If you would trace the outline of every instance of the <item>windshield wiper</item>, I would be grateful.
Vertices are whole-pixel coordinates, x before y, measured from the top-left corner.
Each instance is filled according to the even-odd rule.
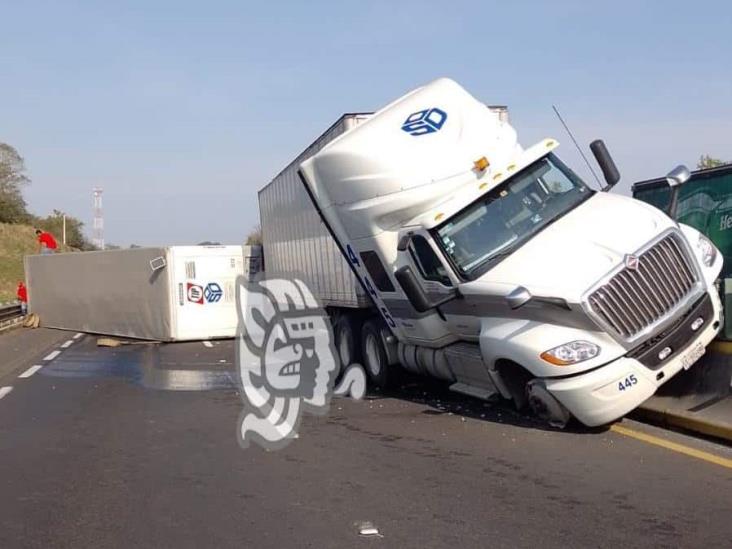
[[[470,269],[471,273],[475,271],[487,263],[494,261],[495,259],[499,259],[511,255],[515,251],[513,246],[505,250],[492,255],[481,261]]]

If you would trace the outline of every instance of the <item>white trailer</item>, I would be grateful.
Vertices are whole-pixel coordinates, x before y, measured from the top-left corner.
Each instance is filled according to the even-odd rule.
[[[500,395],[556,424],[565,424],[572,415],[588,426],[607,424],[635,408],[678,372],[693,365],[720,329],[721,307],[714,283],[722,267],[722,255],[704,236],[646,204],[607,192],[620,177],[601,141],[591,146],[609,185],[600,192],[592,190],[556,156],[557,140],[546,139],[524,150],[510,124],[450,80],[440,79],[403,96],[300,162],[299,178],[323,223],[371,301],[370,309],[336,310],[336,327],[347,326],[358,336],[350,351],[352,360],[362,359],[372,382],[386,385],[395,366],[448,380],[454,390],[482,398]],[[267,259],[267,233],[278,221],[269,210],[261,210]],[[311,282],[329,285],[329,270],[318,262]],[[677,169],[668,176],[671,186],[684,183],[686,171]],[[302,235],[291,233],[277,244],[298,246]],[[310,240],[312,254],[329,240]],[[351,345],[335,332],[339,349]],[[306,210],[300,198],[296,208]]]
[[[344,114],[340,118],[299,155],[267,185],[258,192],[264,261],[267,273],[299,273],[324,306],[354,308],[368,307],[370,302],[311,202],[297,174],[300,165],[334,139],[365,121],[372,113]]]
[[[78,331],[160,341],[176,341],[234,337],[237,329],[237,317],[235,303],[235,278],[245,273],[245,266],[251,263],[250,256],[260,253],[256,248],[237,246],[173,246],[28,256],[24,260],[29,297],[29,311],[38,314],[43,326]]]
[[[264,264],[267,273],[272,276],[276,273],[298,277],[305,281],[321,303],[331,315],[342,363],[350,364],[355,358],[360,337],[350,319],[356,317],[371,306],[371,302],[313,205],[298,175],[300,165],[334,139],[367,120],[372,113],[349,113],[343,115],[265,186],[258,193]]]

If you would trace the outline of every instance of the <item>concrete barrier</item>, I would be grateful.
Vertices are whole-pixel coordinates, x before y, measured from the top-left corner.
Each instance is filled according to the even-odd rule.
[[[681,373],[660,388],[658,392],[635,411],[634,416],[659,424],[683,429],[732,442],[732,342],[716,341],[707,349],[707,353],[689,370]]]

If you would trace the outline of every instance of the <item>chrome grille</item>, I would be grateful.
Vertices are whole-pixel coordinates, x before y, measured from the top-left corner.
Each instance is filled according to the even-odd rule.
[[[606,283],[591,293],[588,299],[591,310],[607,325],[624,338],[629,339],[660,320],[688,296],[697,280],[696,272],[691,263],[683,246],[675,235],[671,234],[660,241],[639,256],[637,268],[633,269],[626,267],[615,275]]]

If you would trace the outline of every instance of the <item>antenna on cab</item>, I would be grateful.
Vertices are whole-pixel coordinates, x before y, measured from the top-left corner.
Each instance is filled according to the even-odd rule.
[[[556,106],[552,105],[553,110],[569,136],[583,159],[593,176],[602,190],[603,186],[604,187],[596,173],[587,158],[578,144],[574,136],[562,117]]]

